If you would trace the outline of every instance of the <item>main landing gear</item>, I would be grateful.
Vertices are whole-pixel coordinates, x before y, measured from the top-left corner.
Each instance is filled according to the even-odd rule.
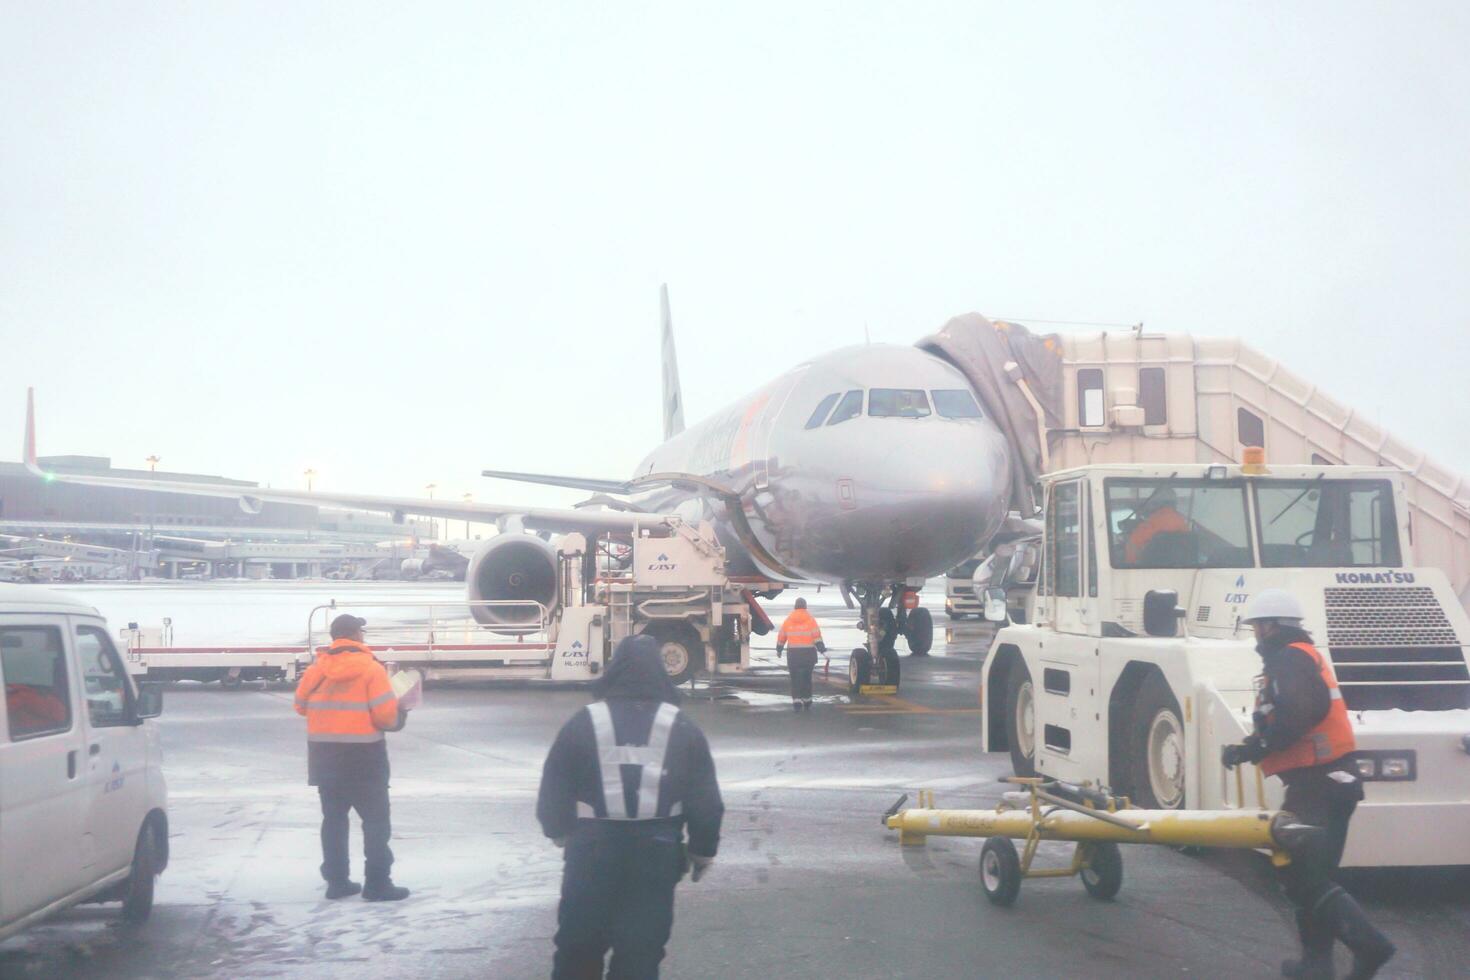
[[[906,608],[903,600],[909,590],[901,585],[888,586],[871,584],[853,585],[850,590],[857,600],[867,641],[866,646],[853,649],[849,663],[850,694],[855,697],[862,693],[862,688],[869,685],[899,687],[901,670],[896,644],[900,634],[906,639],[911,656],[926,656],[933,644],[933,622],[931,613],[922,607]]]

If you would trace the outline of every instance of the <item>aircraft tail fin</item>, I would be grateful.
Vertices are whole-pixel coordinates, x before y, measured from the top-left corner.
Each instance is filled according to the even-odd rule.
[[[664,440],[670,439],[684,430],[684,415],[667,285],[661,285],[662,339],[662,403]]]

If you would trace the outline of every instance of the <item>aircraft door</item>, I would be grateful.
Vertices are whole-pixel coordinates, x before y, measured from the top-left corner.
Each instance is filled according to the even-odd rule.
[[[76,626],[76,644],[86,710],[86,744],[87,818],[94,844],[96,870],[107,874],[131,864],[137,837],[147,810],[147,732],[137,721],[136,696],[122,660],[103,627],[83,622]]]
[[[0,677],[5,693],[0,732],[0,922],[9,921],[44,907],[85,885],[83,826],[85,807],[85,760],[73,676],[65,645],[66,619],[59,616],[27,618],[26,623],[0,625]]]

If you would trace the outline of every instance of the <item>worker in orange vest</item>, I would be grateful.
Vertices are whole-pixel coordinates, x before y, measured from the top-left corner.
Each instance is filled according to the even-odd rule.
[[[407,897],[410,890],[394,885],[389,873],[394,859],[390,846],[389,766],[384,732],[400,727],[398,703],[385,669],[364,642],[365,619],[342,613],[331,622],[332,645],[319,649],[315,660],[302,677],[295,695],[295,709],[308,720],[308,782],[318,787],[323,815],[321,834],[323,857],[321,872],[328,885],[326,897],[333,900],[360,893],[366,901],[398,901]],[[349,816],[356,809],[362,824],[365,864],[363,885],[350,880]]]
[[[812,703],[812,676],[819,652],[825,654],[826,650],[820,629],[814,618],[807,610],[807,604],[805,598],[797,598],[793,612],[785,619],[778,634],[776,650],[778,658],[782,657],[784,648],[790,646],[790,655],[787,662],[791,683],[791,694],[794,710],[810,710]]]
[[[1142,558],[1147,545],[1159,533],[1184,533],[1190,531],[1190,523],[1177,510],[1177,495],[1172,488],[1164,486],[1153,493],[1140,507],[1144,518],[1130,530],[1126,539],[1124,559],[1127,564],[1137,564]]]
[[[1281,965],[1284,977],[1333,978],[1333,944],[1338,938],[1354,953],[1349,980],[1366,980],[1395,954],[1395,946],[1370,922],[1357,902],[1333,879],[1344,850],[1350,818],[1364,794],[1354,763],[1355,738],[1331,663],[1313,645],[1310,635],[1301,628],[1305,610],[1291,594],[1279,589],[1264,589],[1250,599],[1241,621],[1252,625],[1264,668],[1258,683],[1254,733],[1243,744],[1224,747],[1221,760],[1228,769],[1245,762],[1256,764],[1266,776],[1279,776],[1286,785],[1284,809],[1315,830],[1287,849],[1292,861],[1281,871],[1285,893],[1297,908],[1296,919],[1304,956]]]

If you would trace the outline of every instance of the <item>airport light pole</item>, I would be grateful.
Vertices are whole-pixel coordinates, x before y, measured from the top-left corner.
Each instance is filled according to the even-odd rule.
[[[467,541],[471,538],[470,529],[470,520],[467,515],[465,523],[465,529],[466,539]],[[473,499],[473,493],[467,492],[463,494],[463,500],[466,505],[470,504]]]
[[[437,484],[431,482],[426,485],[425,489],[428,495],[428,499],[432,501],[434,498],[434,494]],[[437,540],[437,526],[431,517],[431,528],[433,535]]]
[[[306,480],[308,492],[312,492],[313,488],[313,481],[317,473],[314,469],[308,468],[303,474]]]
[[[154,495],[150,492],[148,496],[148,533],[147,546],[150,552],[153,550],[154,528]],[[147,457],[145,461],[150,465],[150,478],[154,477],[157,465],[162,459],[155,454]]]

